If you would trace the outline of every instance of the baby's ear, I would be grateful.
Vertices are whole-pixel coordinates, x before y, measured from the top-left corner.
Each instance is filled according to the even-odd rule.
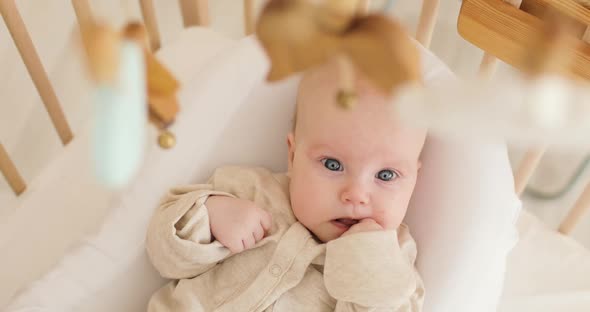
[[[294,134],[295,133],[291,132],[287,135],[288,155],[288,172],[291,172],[292,169],[295,152],[295,141]]]

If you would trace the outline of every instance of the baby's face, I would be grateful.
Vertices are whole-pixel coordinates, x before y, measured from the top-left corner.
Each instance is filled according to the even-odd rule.
[[[374,92],[361,93],[357,104],[353,109],[345,110],[338,107],[334,100],[334,88],[324,87],[307,94],[303,89],[299,96],[296,131],[288,135],[289,153],[290,194],[293,212],[298,220],[324,242],[338,238],[354,224],[365,218],[372,218],[385,229],[396,229],[404,217],[415,185],[419,166],[419,156],[424,140],[425,132],[400,126],[394,119],[391,104],[385,103],[385,98]]]

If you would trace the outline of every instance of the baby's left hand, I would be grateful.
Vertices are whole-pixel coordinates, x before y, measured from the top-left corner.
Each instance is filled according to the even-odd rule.
[[[385,229],[374,220],[369,218],[365,218],[367,219],[363,219],[358,223],[350,227],[346,232],[342,234],[342,237],[346,236],[351,234],[365,232],[378,231],[382,231]]]

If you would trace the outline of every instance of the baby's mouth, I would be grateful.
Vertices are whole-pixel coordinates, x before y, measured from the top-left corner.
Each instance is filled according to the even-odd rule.
[[[347,229],[356,224],[360,221],[356,219],[344,218],[338,218],[340,219],[335,219],[331,221],[331,223],[338,227],[345,229]]]

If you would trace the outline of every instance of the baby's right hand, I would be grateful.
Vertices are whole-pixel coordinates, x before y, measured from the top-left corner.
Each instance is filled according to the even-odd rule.
[[[211,233],[220,243],[226,247],[233,253],[237,253],[254,247],[256,243],[262,239],[270,229],[272,224],[271,214],[256,206],[252,201],[225,196],[210,196],[205,203],[208,210]]]

